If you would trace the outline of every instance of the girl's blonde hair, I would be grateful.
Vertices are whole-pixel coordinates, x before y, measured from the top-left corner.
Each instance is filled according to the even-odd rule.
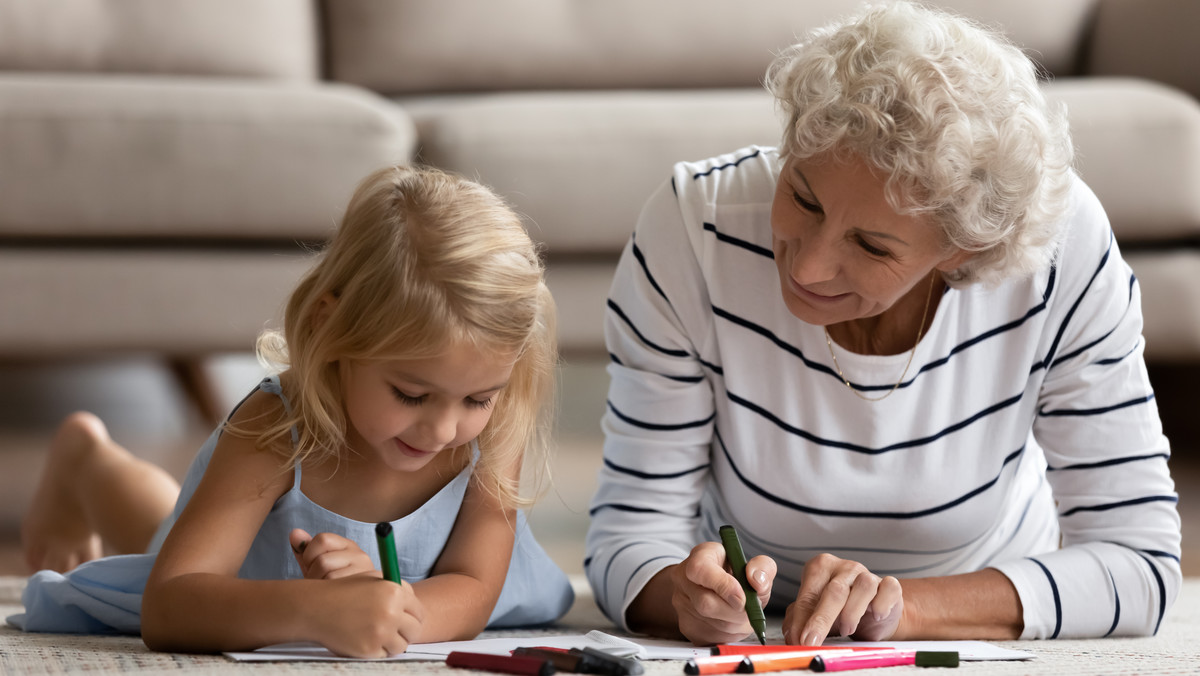
[[[509,469],[525,460],[540,475],[546,468],[557,359],[554,304],[544,281],[544,270],[537,251],[516,213],[499,197],[485,186],[437,169],[396,166],[374,171],[359,185],[332,240],[289,298],[282,332],[269,329],[258,338],[257,349],[261,361],[289,370],[285,391],[292,403],[292,411],[258,435],[261,444],[278,444],[299,430],[288,465],[338,455],[346,445],[346,425],[337,360],[420,359],[442,354],[449,345],[470,345],[498,359],[517,358],[507,387],[496,396],[492,416],[478,438],[481,451],[475,478],[507,506],[528,505]],[[469,444],[452,452],[469,453]]]
[[[925,213],[944,229],[947,244],[977,253],[946,280],[957,286],[978,281],[994,283],[1011,276],[1028,274],[1047,265],[1055,253],[1065,217],[1072,174],[1073,150],[1064,108],[1048,105],[1041,92],[1033,63],[1004,37],[961,17],[909,2],[895,1],[865,9],[860,15],[816,31],[775,58],[765,82],[789,119],[781,146],[785,156],[803,159],[827,152],[856,154],[885,175],[889,204],[900,213]]]

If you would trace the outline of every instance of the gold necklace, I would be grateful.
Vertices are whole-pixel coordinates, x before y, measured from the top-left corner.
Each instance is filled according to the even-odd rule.
[[[885,399],[897,390],[907,374],[923,333],[924,326],[937,276],[935,272],[931,277],[930,284],[922,317],[918,329],[916,341],[910,352],[904,369],[899,379],[890,390],[881,396],[872,398],[863,394],[853,387],[850,382],[844,375],[833,349],[831,337],[826,326],[824,332],[828,349],[838,375],[850,391],[861,399],[873,402]]]

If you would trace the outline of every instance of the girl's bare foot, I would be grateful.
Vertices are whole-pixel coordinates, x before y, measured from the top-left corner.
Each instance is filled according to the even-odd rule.
[[[91,413],[79,412],[68,416],[58,428],[49,448],[48,457],[29,511],[22,522],[21,537],[24,556],[31,571],[49,569],[64,572],[101,555],[101,538],[91,526],[79,500],[79,482],[88,480],[88,467],[97,456],[106,452],[106,446],[114,445],[102,421]]]

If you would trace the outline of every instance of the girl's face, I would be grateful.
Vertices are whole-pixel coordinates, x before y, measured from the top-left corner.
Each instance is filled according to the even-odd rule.
[[[940,229],[924,216],[896,214],[885,198],[885,180],[874,173],[866,162],[857,157],[841,163],[825,156],[805,160],[787,159],[778,181],[771,214],[774,253],[785,304],[794,316],[811,324],[825,326],[882,314],[929,275],[934,268],[944,271],[954,270],[968,257],[958,249],[948,251],[942,243]],[[913,292],[924,299],[927,284]]]
[[[426,465],[441,451],[458,447],[476,438],[490,419],[496,397],[507,384],[513,368],[513,361],[502,359],[468,345],[454,345],[439,357],[415,360],[364,361],[342,360],[339,365],[343,399],[348,421],[347,440],[351,448],[365,455],[375,455],[387,467],[396,471],[414,471]]]

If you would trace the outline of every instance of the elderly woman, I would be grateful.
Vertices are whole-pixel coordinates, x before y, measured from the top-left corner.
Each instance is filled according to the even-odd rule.
[[[733,523],[751,560],[745,571],[763,603],[784,611],[783,639],[813,645],[835,634],[870,640],[1092,637],[1154,634],[1180,588],[1180,523],[1167,462],[1169,453],[1144,365],[1139,286],[1120,254],[1101,204],[1071,168],[1073,153],[1064,114],[1045,103],[1029,59],[1001,38],[959,17],[897,1],[817,32],[776,59],[766,79],[788,118],[781,149],[751,147],[707,161],[677,164],[672,179],[649,199],[614,277],[605,329],[611,360],[604,463],[592,508],[585,569],[602,609],[623,628],[705,644],[739,640],[750,634],[741,587],[730,574],[716,531]]]

